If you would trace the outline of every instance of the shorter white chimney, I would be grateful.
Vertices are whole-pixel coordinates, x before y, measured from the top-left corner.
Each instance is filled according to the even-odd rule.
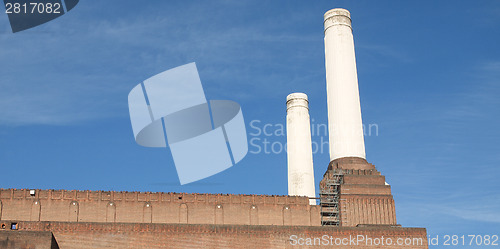
[[[306,196],[312,198],[316,198],[315,191],[314,174],[312,152],[310,121],[307,95],[303,93],[293,93],[287,96],[287,148],[288,170],[288,195],[293,196]],[[310,199],[310,205],[316,205],[316,199]]]

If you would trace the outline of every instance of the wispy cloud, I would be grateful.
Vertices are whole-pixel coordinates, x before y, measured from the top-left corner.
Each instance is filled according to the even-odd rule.
[[[464,120],[468,120],[468,118],[491,116],[496,115],[491,111],[498,113],[500,110],[496,107],[500,105],[500,98],[497,97],[500,95],[500,62],[496,61],[481,64],[466,75],[470,78],[462,92],[455,93],[457,103],[454,103],[453,107],[447,112],[445,117],[450,118],[455,120],[459,119]]]
[[[225,88],[225,92],[237,97],[249,99],[258,94],[262,97],[273,94],[283,85],[305,83],[322,70],[299,76],[286,73],[292,70],[300,70],[310,55],[307,49],[289,50],[299,44],[314,42],[314,37],[287,32],[280,32],[282,23],[259,20],[231,25],[227,21],[212,24],[206,20],[214,20],[212,13],[198,3],[186,8],[181,12],[164,16],[160,11],[150,15],[134,15],[130,12],[108,18],[92,18],[91,10],[83,4],[77,6],[81,9],[48,24],[17,34],[3,34],[0,39],[4,48],[0,52],[2,64],[0,86],[0,124],[7,125],[51,124],[60,125],[76,123],[101,118],[127,115],[126,97],[131,87],[148,77],[165,70],[193,61],[199,63],[202,80],[208,90]],[[278,62],[284,58],[289,62],[285,65]],[[103,3],[98,3],[103,8],[109,8]],[[260,84],[260,89],[255,87],[256,82]]]
[[[413,61],[412,57],[404,51],[396,49],[396,48],[385,45],[376,44],[360,43],[356,43],[356,49],[365,52],[369,56],[373,58],[377,58],[379,61],[384,58],[392,61],[396,61],[406,63]]]
[[[421,206],[429,212],[444,215],[450,215],[461,219],[484,222],[489,222],[500,223],[500,195],[496,194],[491,194],[483,193],[485,194],[480,196],[469,194],[463,194],[463,193],[451,198],[442,198],[432,201],[432,204],[425,204]]]

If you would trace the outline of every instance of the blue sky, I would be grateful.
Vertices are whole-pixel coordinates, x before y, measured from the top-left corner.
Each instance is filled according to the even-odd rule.
[[[376,165],[391,185],[396,204],[398,222],[404,226],[426,227],[430,235],[500,234],[500,145],[500,97],[500,1],[358,1],[354,2],[332,1],[141,1],[82,1],[66,15],[32,29],[12,34],[6,14],[0,18],[0,170],[0,188],[21,188],[264,194],[287,194],[286,153],[250,153],[237,165],[219,174],[192,184],[179,186],[170,150],[145,148],[135,144],[128,114],[127,95],[134,86],[157,73],[191,62],[196,62],[207,99],[231,99],[241,105],[249,136],[256,144],[265,140],[278,146],[287,142],[279,130],[285,121],[285,98],[290,92],[306,92],[310,100],[310,113],[314,124],[325,124],[327,119],[322,16],[330,8],[341,7],[350,10],[352,15],[363,119],[365,125],[376,124],[379,132],[365,137],[367,160]],[[329,161],[328,150],[314,154],[316,182],[320,181]],[[254,126],[273,125],[266,131],[276,133],[267,137],[250,126],[251,120],[260,120]],[[312,139],[319,143],[328,136],[320,133]]]

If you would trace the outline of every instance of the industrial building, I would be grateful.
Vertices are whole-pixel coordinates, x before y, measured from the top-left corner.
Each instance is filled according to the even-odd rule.
[[[329,248],[334,246],[340,248],[428,248],[426,228],[406,228],[398,225],[391,188],[382,174],[366,160],[351,19],[349,11],[342,9],[332,9],[324,14],[325,49],[330,155],[330,165],[314,165],[311,146],[311,135],[308,99],[305,93],[291,93],[286,99],[286,112],[288,152],[288,196],[139,192],[20,189],[0,189],[0,248],[51,248],[72,249],[107,248]],[[320,192],[315,194],[314,168],[327,171],[319,182]]]

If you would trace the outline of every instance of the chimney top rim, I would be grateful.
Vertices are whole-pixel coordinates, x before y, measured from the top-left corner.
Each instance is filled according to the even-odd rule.
[[[307,101],[308,101],[308,98],[306,94],[304,93],[298,92],[294,92],[296,93],[292,93],[287,96],[286,100],[287,102],[291,100],[298,99],[303,99]]]
[[[339,8],[333,8],[335,9],[328,10],[324,15],[324,20],[326,20],[331,17],[334,16],[345,16],[349,18],[350,18],[350,13],[347,9]]]

